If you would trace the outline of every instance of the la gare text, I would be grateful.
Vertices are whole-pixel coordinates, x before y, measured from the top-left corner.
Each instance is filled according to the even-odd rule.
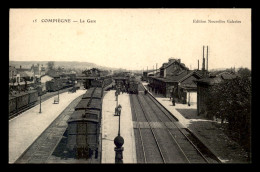
[[[41,19],[40,22],[43,23],[96,23],[96,20],[90,19],[81,19],[77,20],[67,19]],[[36,19],[34,20],[33,21],[33,22],[37,22],[37,19]]]

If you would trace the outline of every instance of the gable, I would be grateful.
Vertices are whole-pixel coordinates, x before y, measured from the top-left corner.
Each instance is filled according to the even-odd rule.
[[[201,75],[196,72],[193,71],[193,72],[186,76],[181,79],[180,82],[182,82],[190,78],[190,77],[196,80],[199,79],[203,78],[202,77]]]
[[[188,77],[181,82],[181,83],[185,84],[189,84],[194,83],[192,82],[196,80],[199,79],[199,77],[195,75],[192,75]]]

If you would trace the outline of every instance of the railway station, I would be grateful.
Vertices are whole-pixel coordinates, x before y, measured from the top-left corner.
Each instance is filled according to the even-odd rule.
[[[45,81],[45,92],[39,87],[35,90],[23,91],[14,92],[9,98],[9,163],[19,164],[28,163],[77,163],[81,164],[148,163],[222,163],[226,161],[211,144],[211,140],[207,139],[206,135],[214,135],[214,132],[200,130],[194,123],[197,119],[189,119],[184,114],[192,112],[195,116],[199,114],[193,110],[201,107],[195,101],[201,99],[196,91],[197,83],[204,81],[208,74],[203,59],[202,70],[190,70],[177,59],[170,58],[168,62],[163,64],[159,71],[147,71],[140,75],[129,72],[101,76],[98,69],[87,70],[84,74],[72,78],[68,77],[61,79],[56,75],[56,79]],[[235,76],[225,73],[218,75],[225,79],[231,79]],[[201,120],[208,123],[206,127],[211,127],[210,120]]]
[[[222,163],[228,161],[219,150],[226,148],[224,144],[216,148],[212,142],[217,140],[212,136],[224,135],[213,126],[217,121],[207,118],[206,105],[204,99],[208,87],[224,80],[231,80],[238,77],[231,72],[220,73],[216,76],[210,75],[203,54],[202,66],[200,70],[198,60],[198,69],[191,70],[182,63],[180,59],[169,58],[168,62],[163,64],[159,70],[143,71],[143,73],[121,72],[114,74],[105,73],[95,68],[86,70],[80,75],[58,75],[55,71],[53,77],[45,75],[41,78],[43,83],[34,84],[34,90],[28,90],[25,84],[23,89],[9,91],[9,163],[19,164],[28,163],[74,163],[84,164],[145,163]],[[205,81],[213,81],[205,87]],[[11,87],[15,89],[20,87]]]
[[[252,110],[251,39],[251,9],[234,9],[165,9],[161,8],[145,9],[9,9],[9,16],[9,62],[8,105],[8,164],[14,164],[163,164],[224,164],[241,163],[250,164],[252,160]],[[227,23],[219,22],[212,23],[212,19],[221,17]],[[203,20],[210,22],[199,22]]]
[[[81,89],[77,88],[75,92],[70,92],[71,89],[48,99],[23,112],[9,120],[9,163],[92,163],[96,164],[103,163],[220,163],[221,161],[188,127],[189,121],[182,116],[171,104],[157,97],[158,93],[151,89],[149,83],[141,81],[141,77],[127,74],[125,77],[115,77],[91,78],[81,77],[77,79],[82,81],[85,88]]]

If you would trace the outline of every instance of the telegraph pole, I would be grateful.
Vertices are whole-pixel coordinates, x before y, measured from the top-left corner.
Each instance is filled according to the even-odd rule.
[[[40,96],[40,109],[39,113],[41,113],[41,93]]]

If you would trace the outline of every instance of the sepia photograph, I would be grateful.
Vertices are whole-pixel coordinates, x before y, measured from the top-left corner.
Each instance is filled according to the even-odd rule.
[[[252,92],[251,75],[251,12],[250,8],[147,8],[105,8],[101,9],[95,8],[47,8],[43,9],[33,8],[9,8],[9,62],[8,159],[9,164],[203,164],[252,164],[251,99]]]

